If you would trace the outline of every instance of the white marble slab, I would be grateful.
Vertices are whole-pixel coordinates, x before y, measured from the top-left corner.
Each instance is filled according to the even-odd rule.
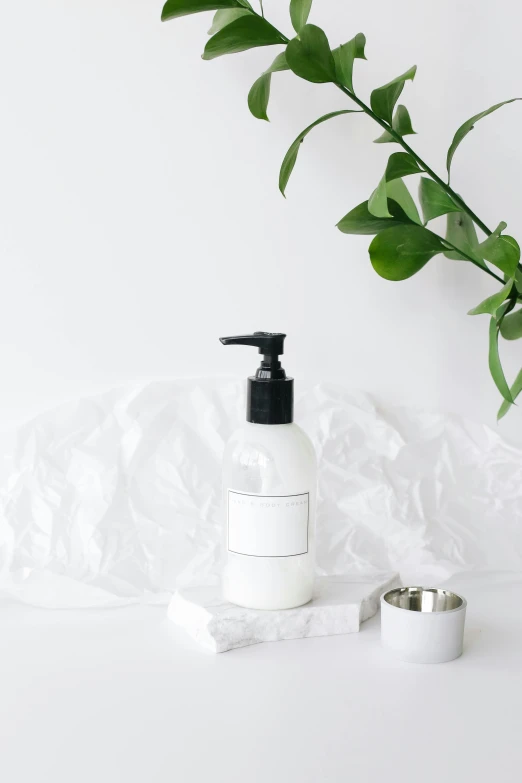
[[[177,590],[168,608],[168,617],[206,649],[217,653],[261,642],[351,633],[359,631],[361,623],[374,615],[379,607],[379,599],[383,592],[400,584],[398,574],[384,574],[367,578],[346,576],[317,577],[314,599],[304,606],[288,610],[264,611],[241,608],[223,600],[220,587],[194,587]]]

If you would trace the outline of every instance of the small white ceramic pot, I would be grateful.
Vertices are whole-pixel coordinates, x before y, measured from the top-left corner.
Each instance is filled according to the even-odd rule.
[[[436,588],[404,587],[390,590],[381,597],[381,640],[383,645],[399,658],[405,661],[415,663],[440,663],[453,660],[462,654],[465,617],[467,604],[465,599],[450,591]]]

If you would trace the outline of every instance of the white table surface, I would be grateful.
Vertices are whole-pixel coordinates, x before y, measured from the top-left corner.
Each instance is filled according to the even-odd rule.
[[[107,610],[54,611],[15,607],[0,608],[0,780],[4,783],[184,783],[218,781],[229,783],[319,783],[326,781],[426,783],[519,782],[522,778],[522,578],[474,579],[452,581],[468,598],[466,646],[462,659],[437,666],[410,665],[394,660],[379,646],[379,616],[366,623],[359,634],[257,645],[218,655],[203,652],[166,619],[165,609],[141,607]]]

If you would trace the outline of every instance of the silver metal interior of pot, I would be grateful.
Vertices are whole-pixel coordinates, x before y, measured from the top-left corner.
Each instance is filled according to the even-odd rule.
[[[416,587],[405,587],[394,589],[386,593],[383,598],[390,605],[403,609],[420,612],[438,612],[451,611],[462,607],[464,602],[462,598],[453,592],[441,589]]]

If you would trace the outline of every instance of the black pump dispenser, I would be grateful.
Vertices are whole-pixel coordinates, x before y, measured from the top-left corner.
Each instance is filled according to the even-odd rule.
[[[255,376],[248,377],[247,410],[247,421],[260,424],[285,424],[293,422],[293,379],[287,377],[285,371],[282,367],[278,357],[284,353],[284,344],[285,334],[279,333],[255,332],[254,334],[219,338],[223,345],[247,345],[257,347],[263,356],[260,366],[257,370]]]

